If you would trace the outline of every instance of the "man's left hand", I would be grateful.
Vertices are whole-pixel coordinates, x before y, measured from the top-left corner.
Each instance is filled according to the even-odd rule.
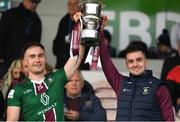
[[[78,120],[80,113],[77,111],[70,110],[68,111],[67,111],[64,113],[65,117],[69,119],[70,120]]]

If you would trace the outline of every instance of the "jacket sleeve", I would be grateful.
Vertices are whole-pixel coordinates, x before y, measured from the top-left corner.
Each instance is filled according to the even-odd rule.
[[[53,42],[53,54],[57,56],[62,55],[64,47],[63,49],[63,47],[65,43],[65,31],[67,28],[66,29],[65,24],[68,24],[64,22],[66,21],[63,19],[59,22],[59,24],[56,36]]]
[[[100,101],[99,98],[98,98],[94,95],[93,94],[90,102],[93,102],[91,103],[93,108],[92,111],[81,111],[80,113],[79,120],[83,120],[86,121],[84,120],[91,121],[106,121],[107,119],[106,115],[106,111],[102,106]]]
[[[165,81],[166,79],[166,77],[169,71],[171,70],[169,64],[171,64],[169,60],[167,59],[166,59],[163,64],[161,72],[161,80]]]
[[[0,59],[3,59],[4,55],[3,51],[4,53],[4,48],[6,48],[5,45],[5,43],[9,33],[10,33],[10,27],[9,22],[10,18],[8,18],[8,14],[4,13],[3,12],[0,20]]]
[[[5,109],[4,98],[1,90],[0,92],[0,120],[1,122],[5,111]]]
[[[176,104],[177,95],[175,95],[179,92],[177,90],[176,92],[176,87],[177,85],[175,81],[171,80],[166,80],[165,82],[167,86],[167,88],[168,88],[172,98],[173,105],[177,105]]]
[[[166,86],[162,85],[160,86],[159,86],[157,91],[156,94],[156,98],[159,104],[161,110],[162,116],[165,121],[175,121],[174,119],[174,115],[172,103],[170,94]]]
[[[33,35],[31,37],[33,42],[34,41],[40,42],[41,41],[42,29],[42,23],[40,18],[38,14],[36,14],[35,19],[35,24],[33,30]]]
[[[114,90],[117,96],[119,95],[120,87],[121,87],[121,83],[123,76],[123,75],[119,73],[112,61],[104,41],[104,34],[102,31],[100,34],[100,57],[103,70],[107,79],[107,80],[111,86]]]

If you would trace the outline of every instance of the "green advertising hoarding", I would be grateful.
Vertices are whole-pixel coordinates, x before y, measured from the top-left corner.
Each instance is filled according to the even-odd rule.
[[[10,9],[10,1],[8,0],[0,0],[0,12],[7,10],[9,7]]]
[[[157,40],[158,35],[162,32],[162,29],[167,28],[171,35],[172,29],[176,24],[176,23],[180,23],[180,0],[102,0],[105,5],[102,12],[103,14],[107,15],[109,20],[106,28],[112,33],[112,45],[118,49],[119,50],[125,49],[129,42],[135,39],[141,40],[145,42],[148,46],[156,46]]]

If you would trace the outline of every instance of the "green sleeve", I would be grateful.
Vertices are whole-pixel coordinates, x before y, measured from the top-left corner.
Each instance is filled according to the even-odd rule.
[[[7,104],[9,106],[16,106],[20,107],[21,105],[21,93],[19,89],[17,88],[19,87],[15,87],[11,90],[10,91],[8,95],[8,99]]]
[[[65,85],[68,81],[66,73],[64,69],[65,68],[62,68],[60,69],[56,71],[55,70],[54,77],[58,79],[56,80],[59,80],[62,85]]]

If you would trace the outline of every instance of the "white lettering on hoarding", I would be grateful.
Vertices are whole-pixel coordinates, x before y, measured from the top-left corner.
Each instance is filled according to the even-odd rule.
[[[180,14],[175,13],[171,12],[166,12],[168,13],[162,12],[158,12],[160,13],[157,13],[156,19],[157,17],[156,22],[156,38],[160,33],[161,35],[162,29],[166,27],[166,23],[167,21],[171,21],[176,23],[180,23]]]
[[[163,31],[161,30],[168,26],[165,25],[169,22],[180,23],[180,14],[173,12],[157,12],[157,14],[153,16],[155,16],[155,20],[151,20],[152,18],[144,13],[139,11],[124,11],[119,13],[119,17],[116,17],[116,12],[112,10],[104,10],[101,12],[107,16],[109,21],[118,21],[115,19],[120,19],[118,20],[119,24],[119,31],[118,38],[117,38],[114,40],[119,40],[119,46],[115,48],[117,48],[120,50],[124,49],[129,44],[130,40],[130,36],[136,36],[140,37],[142,41],[144,41],[149,47],[153,40],[154,39],[158,38],[156,37]],[[114,28],[117,28],[113,25],[107,25],[106,28],[107,29],[112,33],[110,34],[114,34]],[[138,25],[134,26],[131,26],[131,22],[134,21],[134,20],[138,22]],[[148,30],[155,27],[154,34],[155,37],[151,37],[154,35],[152,33],[148,31]],[[150,21],[155,21],[155,25],[151,26],[153,22]],[[170,28],[169,31],[170,33],[172,28]]]
[[[115,19],[115,13],[117,12],[113,11],[107,10],[106,11],[102,11],[102,14],[107,16],[109,21],[114,21]],[[108,25],[104,28],[108,30],[109,30],[112,35],[114,32],[114,30],[113,26]]]
[[[150,45],[151,41],[151,36],[149,32],[148,33],[148,29],[150,25],[150,21],[148,17],[148,16],[141,12],[135,11],[128,11],[124,12],[121,12],[120,15],[120,19],[121,21],[119,29],[120,29],[119,33],[120,39],[121,40],[119,44],[120,49],[122,49],[126,48],[129,43],[130,40],[129,39],[130,35],[136,35],[140,37],[144,41],[146,41],[146,44],[149,45]],[[130,25],[131,21],[131,20],[135,20],[139,22],[138,26],[132,26]]]

